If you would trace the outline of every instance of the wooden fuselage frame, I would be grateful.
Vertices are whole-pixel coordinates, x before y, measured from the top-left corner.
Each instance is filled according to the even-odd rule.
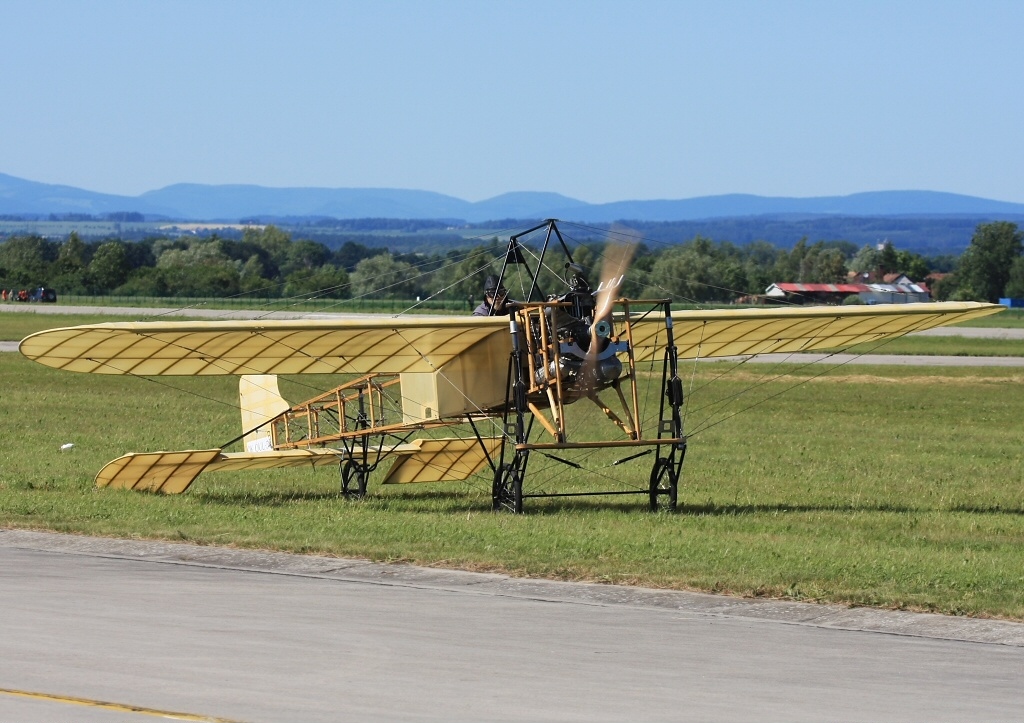
[[[366,374],[292,407],[270,422],[273,449],[284,450],[323,446],[342,440],[380,435],[398,435],[423,429],[464,424],[473,419],[505,416],[516,409],[516,399],[510,394],[517,377],[526,382],[524,411],[532,414],[551,437],[551,441],[526,445],[546,448],[644,445],[674,442],[661,436],[645,437],[640,412],[632,338],[632,324],[638,307],[669,307],[669,300],[637,300],[619,299],[613,305],[615,333],[609,338],[612,343],[626,341],[626,350],[618,355],[623,364],[622,374],[612,382],[601,385],[570,384],[561,374],[544,374],[543,369],[560,369],[562,352],[557,329],[552,328],[550,310],[569,306],[563,302],[518,303],[512,319],[519,353],[510,357],[508,370],[492,366],[476,371],[496,377],[509,376],[509,396],[505,402],[455,416],[417,422],[393,421],[394,410],[387,402],[403,395],[399,374],[389,373]],[[591,400],[624,436],[605,440],[570,440],[572,435],[568,426],[564,407],[582,399]],[[604,402],[598,394],[611,389],[618,400],[618,411]]]

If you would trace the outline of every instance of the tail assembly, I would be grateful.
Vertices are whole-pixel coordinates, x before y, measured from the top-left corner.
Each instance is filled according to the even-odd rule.
[[[277,375],[241,375],[239,382],[239,403],[241,411],[242,428],[245,433],[243,440],[245,451],[251,453],[273,451],[270,421],[289,409],[291,405],[283,399],[279,391]]]

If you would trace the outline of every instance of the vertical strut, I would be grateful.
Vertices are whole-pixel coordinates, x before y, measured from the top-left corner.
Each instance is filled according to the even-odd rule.
[[[511,383],[507,392],[504,416],[504,432],[501,448],[501,459],[494,473],[492,489],[492,509],[496,511],[509,511],[519,515],[523,512],[523,480],[530,450],[519,449],[519,445],[526,443],[529,433],[525,418],[528,409],[527,396],[528,384],[524,378],[524,374],[519,324],[519,312],[514,312],[510,318],[510,332],[512,336],[509,376]],[[511,446],[511,456],[506,463],[506,452]],[[509,445],[508,437],[514,438],[514,444]],[[514,415],[513,422],[509,420],[510,414]]]
[[[659,417],[658,438],[681,439],[678,443],[658,445],[658,453],[652,468],[649,484],[650,510],[658,510],[660,497],[668,496],[667,509],[674,510],[677,504],[678,484],[686,451],[686,441],[683,433],[681,409],[684,402],[683,385],[678,373],[678,358],[674,338],[670,301],[664,303],[666,334],[666,346],[663,370]]]
[[[368,464],[369,446],[369,434],[343,442],[346,448],[346,455],[340,466],[342,494],[346,499],[359,499],[365,497],[367,489],[369,475],[376,465]],[[366,429],[370,426],[366,408],[366,402],[363,389],[361,386],[358,392],[358,412],[355,422],[356,429]],[[356,439],[360,440],[360,449],[355,449]]]

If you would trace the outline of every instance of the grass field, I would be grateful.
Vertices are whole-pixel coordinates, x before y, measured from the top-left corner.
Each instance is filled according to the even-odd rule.
[[[945,356],[1024,356],[1024,340],[971,338],[952,336],[948,337],[906,336],[882,343],[873,342],[848,348],[844,352],[858,354],[875,354]]]
[[[28,335],[45,329],[121,321],[138,321],[144,317],[137,316],[123,316],[100,314],[43,314],[10,312],[5,313],[0,309],[0,341],[19,341]],[[188,317],[173,317],[174,321],[183,321]]]
[[[362,557],[565,579],[586,580],[1024,619],[1024,446],[1024,371],[1009,369],[842,368],[822,376],[818,366],[783,376],[744,367],[722,376],[727,364],[700,365],[685,381],[690,391],[686,424],[691,440],[677,514],[647,513],[643,496],[530,500],[526,517],[490,513],[489,479],[399,488],[371,484],[371,497],[358,503],[339,498],[337,470],[205,475],[183,496],[166,496],[94,489],[93,476],[104,463],[126,452],[216,447],[239,434],[234,378],[164,378],[155,381],[64,373],[33,364],[15,354],[0,354],[0,413],[8,432],[0,452],[0,525],[128,537],[145,537]],[[574,458],[586,468],[580,473],[548,457],[531,458],[530,490],[639,489],[645,487],[651,457],[612,467],[620,452],[594,452]],[[330,378],[282,379],[282,393],[298,402],[335,382]],[[600,421],[582,403],[571,408],[579,434],[597,435]]]
[[[968,321],[960,326],[983,328],[1024,328],[1024,309],[1016,308],[1006,310],[997,314]]]

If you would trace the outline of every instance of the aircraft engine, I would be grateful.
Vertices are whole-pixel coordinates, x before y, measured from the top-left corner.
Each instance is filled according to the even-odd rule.
[[[580,267],[571,264],[566,267],[571,277],[568,281],[571,290],[561,295],[552,296],[547,299],[560,305],[546,309],[549,328],[555,330],[559,349],[559,363],[551,361],[546,369],[539,363],[536,374],[538,383],[555,380],[556,376],[565,384],[579,388],[605,388],[618,379],[622,371],[622,364],[616,355],[629,349],[626,340],[613,341],[614,331],[612,322],[607,318],[595,319],[596,299]]]

